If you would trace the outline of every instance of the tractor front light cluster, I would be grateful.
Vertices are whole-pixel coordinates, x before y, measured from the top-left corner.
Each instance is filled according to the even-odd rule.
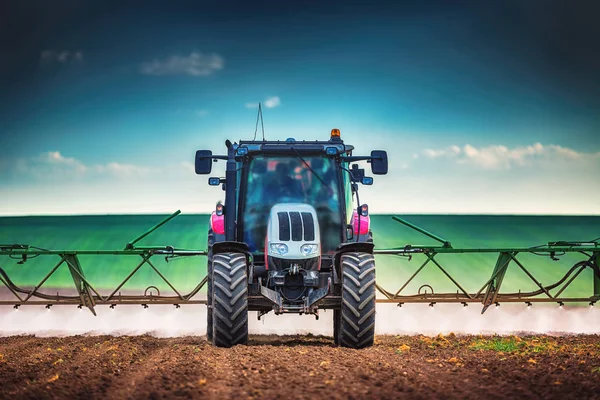
[[[315,254],[317,254],[319,250],[319,246],[316,244],[306,244],[301,246],[300,250],[303,256],[307,256]]]
[[[288,246],[282,243],[271,243],[270,246],[270,252],[271,254],[284,255],[288,253]]]

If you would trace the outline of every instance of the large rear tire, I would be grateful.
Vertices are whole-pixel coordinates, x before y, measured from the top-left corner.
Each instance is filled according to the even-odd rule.
[[[246,344],[248,339],[248,288],[247,263],[245,253],[220,253],[213,255],[212,272],[212,293],[213,332],[212,337],[212,343],[219,347],[229,347],[239,344]]]
[[[376,303],[375,270],[375,260],[373,254],[356,252],[343,254],[341,258],[342,292],[341,317],[339,327],[339,336],[338,341],[340,346],[358,349],[372,346],[374,342]]]
[[[212,265],[213,259],[212,248],[215,241],[215,236],[213,230],[209,228],[208,234],[207,265],[207,341],[212,342],[213,328],[213,321],[212,298]]]

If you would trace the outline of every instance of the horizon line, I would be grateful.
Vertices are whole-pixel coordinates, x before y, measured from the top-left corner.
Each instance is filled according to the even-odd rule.
[[[446,213],[434,212],[384,212],[380,213],[370,213],[369,215],[375,216],[400,215],[431,216],[538,216],[591,217],[600,217],[600,213],[581,214],[559,213],[454,213],[450,212]],[[72,217],[77,216],[81,217],[92,216],[150,216],[154,215],[158,216],[169,215],[173,212],[149,212],[147,213],[74,213],[70,214],[58,213],[42,213],[38,214],[34,213],[22,214],[4,214],[0,213],[0,218],[36,217]],[[182,213],[179,215],[210,215],[212,211],[210,212],[204,212]]]

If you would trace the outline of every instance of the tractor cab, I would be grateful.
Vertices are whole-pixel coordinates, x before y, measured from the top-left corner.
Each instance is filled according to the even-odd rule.
[[[196,152],[196,174],[211,174],[213,161],[226,160],[225,177],[209,177],[209,185],[222,187],[225,192],[225,204],[218,203],[210,218],[208,237],[208,337],[214,344],[227,346],[238,343],[233,328],[239,325],[245,334],[241,336],[242,343],[247,337],[247,321],[239,320],[239,315],[246,315],[248,310],[257,310],[260,316],[269,312],[318,315],[318,308],[333,308],[337,314],[336,327],[350,326],[345,331],[347,336],[351,329],[358,328],[362,341],[352,344],[342,333],[338,334],[341,343],[353,348],[371,344],[374,328],[371,318],[375,303],[373,241],[369,226],[368,205],[352,201],[355,195],[358,201],[358,185],[374,183],[355,162],[368,161],[374,175],[387,173],[387,153],[377,149],[368,156],[353,156],[354,147],[343,142],[338,129],[333,129],[328,141],[298,141],[291,138],[284,141],[241,141],[237,144],[226,140],[227,155],[213,155],[209,149]],[[368,306],[361,321],[342,322],[344,289],[353,300],[364,298],[359,307]],[[369,287],[343,285],[344,275],[349,276],[354,285],[364,280]],[[243,312],[232,306],[238,299],[243,298]],[[235,282],[245,282],[245,296],[240,290]],[[344,263],[353,269],[345,273]],[[365,268],[366,274],[358,273]]]
[[[343,201],[342,172],[333,159],[316,156],[308,156],[300,158],[296,156],[265,156],[259,155],[249,160],[247,166],[240,179],[240,194],[239,227],[244,241],[253,253],[262,252],[264,248],[270,211],[276,204],[297,203],[310,205],[315,209],[321,232],[322,251],[332,253],[343,240],[344,229],[343,212]]]

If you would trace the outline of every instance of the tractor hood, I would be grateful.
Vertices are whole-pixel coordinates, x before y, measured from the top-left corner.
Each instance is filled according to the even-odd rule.
[[[267,254],[272,257],[288,259],[308,259],[317,257],[321,255],[320,234],[316,211],[311,205],[300,203],[280,203],[272,207],[270,213],[267,231],[267,239],[265,245]]]

